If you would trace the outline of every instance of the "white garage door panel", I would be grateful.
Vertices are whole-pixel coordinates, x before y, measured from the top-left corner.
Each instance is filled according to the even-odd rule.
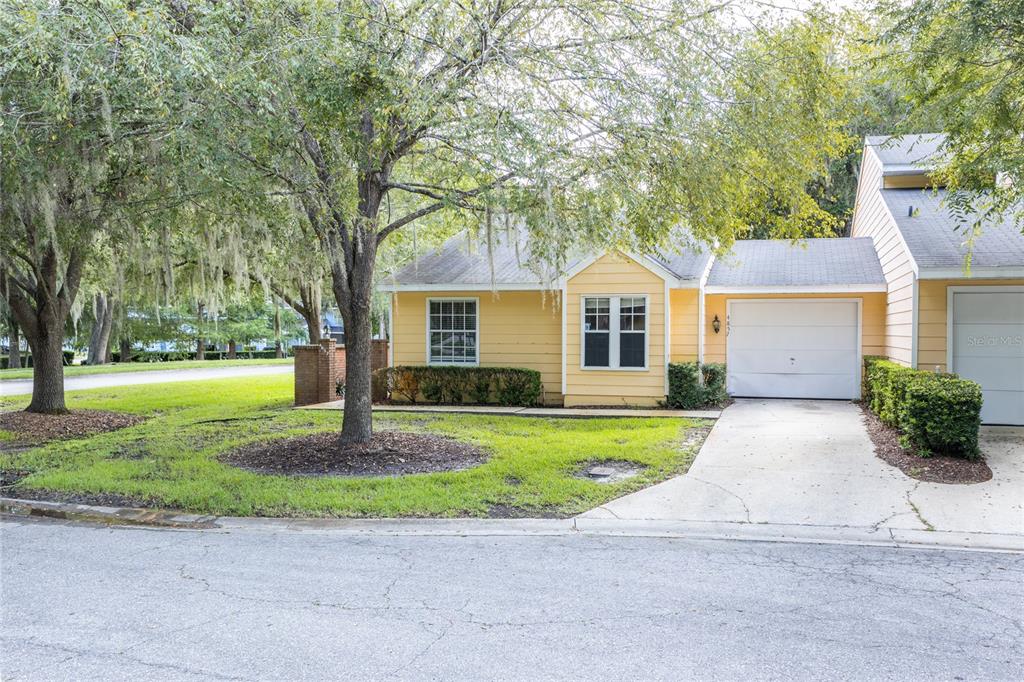
[[[823,374],[837,374],[848,375],[857,368],[852,365],[851,350],[766,350],[752,353],[733,352],[731,370],[737,373]]]
[[[859,396],[859,347],[858,306],[856,301],[792,300],[735,301],[729,301],[727,339],[727,388],[731,394],[743,397],[769,397],[850,399]]]
[[[734,350],[812,350],[826,348],[848,351],[857,350],[857,339],[850,333],[851,325],[824,327],[810,329],[779,325],[751,326],[745,323],[741,326],[730,323],[728,342]]]
[[[974,377],[980,377],[986,379],[982,389],[987,389],[1007,391],[1024,391],[1024,358],[1012,358],[1000,357],[982,358],[958,356],[955,365],[956,373],[962,377],[977,381]]]
[[[833,399],[849,399],[857,395],[857,382],[854,377],[831,374],[758,374],[742,373],[734,374],[730,373],[730,393],[737,396]],[[765,394],[765,386],[772,388],[770,394]]]
[[[1024,424],[1024,288],[1003,289],[974,287],[969,291],[953,291],[952,296],[951,370],[964,378],[977,382],[983,389],[982,422],[998,424]]]
[[[956,323],[954,327],[954,346],[958,357],[1024,357],[1024,324],[978,324]]]
[[[954,300],[963,301],[969,296],[969,303],[965,305],[954,306],[953,323],[1002,323],[1012,320],[1024,320],[1024,293],[1004,292],[981,293],[977,292],[954,292]]]
[[[983,402],[982,419],[984,423],[999,424],[1024,424],[1020,416],[1024,414],[1024,391],[995,391],[983,390]]]
[[[811,301],[772,301],[768,302],[746,301],[732,301],[732,311],[742,310],[742,316],[733,316],[731,323],[747,326],[767,326],[778,325],[784,321],[789,326],[808,326],[812,327],[857,325],[857,312],[855,304]]]

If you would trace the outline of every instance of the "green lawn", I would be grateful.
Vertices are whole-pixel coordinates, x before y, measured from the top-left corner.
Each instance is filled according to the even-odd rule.
[[[0,454],[0,469],[31,471],[18,485],[27,488],[80,493],[113,493],[147,500],[151,505],[222,515],[395,517],[402,516],[487,516],[492,505],[503,505],[539,515],[571,515],[687,470],[700,443],[679,447],[689,429],[708,425],[700,420],[670,419],[556,419],[503,416],[384,413],[376,419],[376,429],[420,430],[472,441],[493,453],[485,464],[469,470],[388,478],[292,477],[251,473],[217,462],[216,455],[248,442],[339,429],[340,413],[291,409],[292,377],[272,376],[251,378],[111,388],[68,393],[68,406],[148,414],[147,422],[124,430],[73,441],[58,442],[16,454]],[[648,465],[642,475],[616,485],[600,484],[573,476],[580,463],[592,459],[628,459]],[[21,407],[25,400],[0,400],[0,410]]]
[[[65,377],[85,375],[162,370],[173,370],[199,368],[214,368],[240,366],[269,365],[283,365],[292,364],[293,358],[281,359],[250,359],[228,360],[188,360],[151,363],[147,362],[129,363],[116,363],[101,365],[83,365],[68,366],[63,369]],[[0,370],[0,381],[19,379],[31,379],[33,370],[30,368]]]

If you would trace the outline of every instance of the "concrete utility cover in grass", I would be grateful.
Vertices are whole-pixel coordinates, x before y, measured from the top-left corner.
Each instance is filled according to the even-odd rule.
[[[616,483],[634,477],[640,473],[644,466],[635,462],[621,461],[602,461],[583,465],[581,476],[599,483]]]

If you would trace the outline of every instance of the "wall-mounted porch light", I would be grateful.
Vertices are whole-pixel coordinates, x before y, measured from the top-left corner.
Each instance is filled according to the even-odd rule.
[[[718,316],[716,314],[712,322],[712,328],[715,334],[719,333],[721,326],[721,324]]]

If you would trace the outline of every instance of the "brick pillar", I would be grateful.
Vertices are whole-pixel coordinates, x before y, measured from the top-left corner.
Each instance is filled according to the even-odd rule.
[[[317,394],[318,402],[329,402],[337,399],[335,392],[336,369],[337,365],[335,342],[333,338],[320,339],[318,356],[319,364],[317,375]]]
[[[319,375],[319,361],[320,349],[319,345],[297,345],[292,347],[294,355],[294,399],[296,405],[306,405],[320,402],[318,389]]]

